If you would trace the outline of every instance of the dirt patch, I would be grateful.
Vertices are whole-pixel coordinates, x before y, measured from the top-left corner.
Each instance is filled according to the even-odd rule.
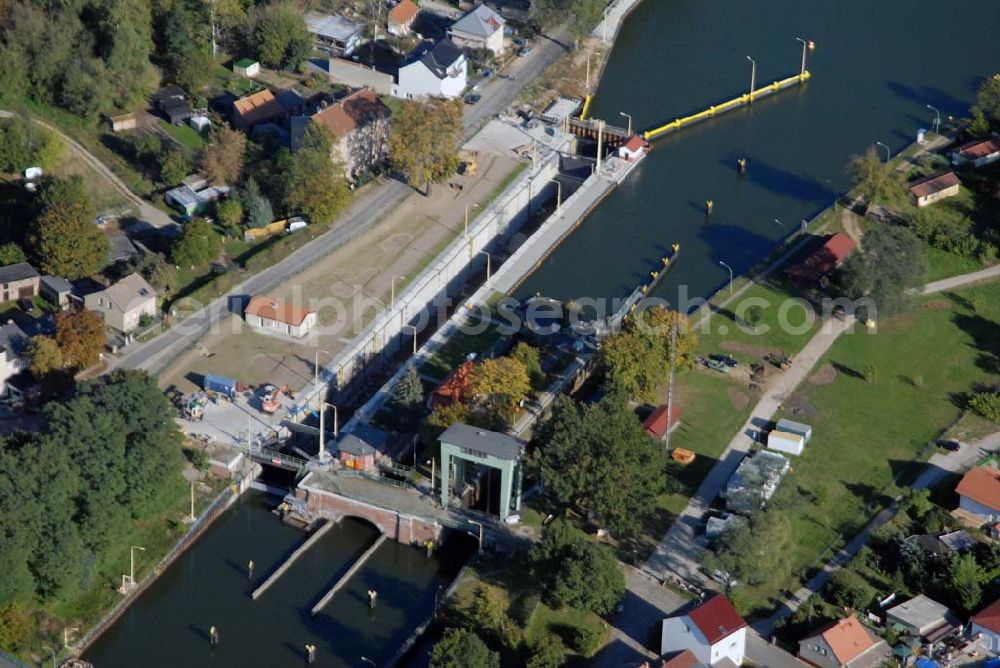
[[[808,418],[817,415],[818,411],[810,402],[800,395],[796,394],[787,399],[783,407],[784,407],[787,416],[795,419],[802,418]]]
[[[921,305],[921,309],[934,311],[951,309],[953,305],[951,301],[945,300],[932,300]]]
[[[734,409],[741,410],[745,408],[749,405],[750,399],[748,395],[742,391],[733,387],[727,388],[727,395]]]
[[[836,378],[838,373],[835,367],[831,364],[827,363],[809,377],[809,382],[814,385],[822,386],[831,384]]]
[[[400,253],[405,248],[409,245],[412,240],[412,235],[403,233],[399,233],[391,236],[382,242],[381,241],[380,247],[383,252],[392,255]]]
[[[720,344],[720,347],[728,352],[734,352],[757,357],[763,358],[768,355],[781,354],[781,350],[773,347],[755,346],[746,342],[736,341],[725,341]]]

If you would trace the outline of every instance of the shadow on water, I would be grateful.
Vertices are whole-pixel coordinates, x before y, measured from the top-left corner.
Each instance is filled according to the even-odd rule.
[[[916,88],[897,81],[890,80],[885,83],[890,91],[902,98],[921,105],[930,105],[949,110],[964,110],[968,108],[968,101],[959,99],[936,87],[930,86],[924,86]],[[970,90],[974,92],[978,84],[978,79],[976,84]],[[921,122],[930,123],[925,120]]]
[[[827,204],[835,199],[838,194],[834,189],[814,179],[771,165],[759,157],[747,156],[748,167],[744,178],[765,190],[780,196],[794,198],[815,203]],[[733,161],[726,158],[719,160],[720,164],[731,165]]]

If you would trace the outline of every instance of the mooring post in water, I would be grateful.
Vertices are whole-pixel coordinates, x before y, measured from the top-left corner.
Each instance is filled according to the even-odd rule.
[[[368,590],[368,594],[371,608],[375,607],[378,594],[377,590]]]
[[[254,561],[252,558],[248,563],[247,571],[248,575],[248,579],[251,580],[253,579],[254,567]]]
[[[210,645],[214,646],[218,645],[219,640],[219,636],[217,628],[214,625],[209,628],[209,633]]]
[[[706,215],[711,216],[712,212],[713,212],[714,204],[713,200],[706,200],[705,205],[706,211]]]
[[[747,162],[745,158],[739,158],[737,161],[738,171],[740,176],[744,176],[746,172]]]
[[[312,644],[306,644],[305,647],[306,655],[306,659],[308,664],[313,664],[315,660],[316,646]]]

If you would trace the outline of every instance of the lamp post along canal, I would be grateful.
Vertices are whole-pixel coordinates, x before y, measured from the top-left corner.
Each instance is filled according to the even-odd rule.
[[[729,274],[729,291],[731,295],[733,291],[733,270],[731,266],[721,260],[717,262],[719,264],[728,270]],[[669,421],[669,415],[668,417],[668,423]]]
[[[746,57],[748,61],[750,61],[752,66],[751,71],[751,75],[749,95],[749,101],[752,102],[755,89],[756,61],[748,55]]]

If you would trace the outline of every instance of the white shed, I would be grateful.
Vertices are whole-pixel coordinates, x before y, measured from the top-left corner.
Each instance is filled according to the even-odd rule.
[[[802,435],[781,431],[776,429],[769,433],[767,439],[767,446],[769,449],[797,456],[802,454],[805,444],[805,440]]]
[[[810,425],[805,424],[786,419],[779,419],[775,427],[779,431],[802,436],[805,445],[811,440],[812,429]]]

